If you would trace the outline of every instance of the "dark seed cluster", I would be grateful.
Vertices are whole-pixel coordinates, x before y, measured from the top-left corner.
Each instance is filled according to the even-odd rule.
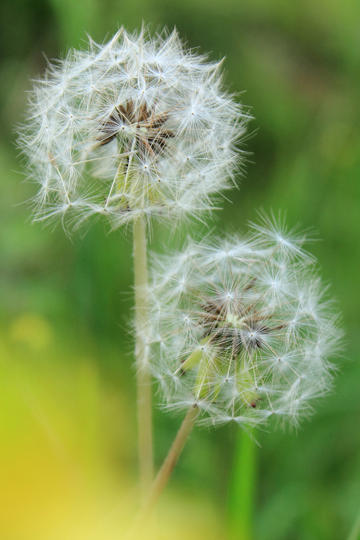
[[[248,351],[264,348],[266,336],[283,327],[278,325],[274,326],[270,325],[271,315],[265,313],[258,307],[256,302],[247,305],[240,299],[232,302],[230,308],[228,303],[220,300],[216,300],[208,299],[202,306],[202,314],[200,323],[204,329],[204,338],[209,336],[210,341],[222,348],[224,352],[228,353],[232,358],[237,357],[244,348]]]
[[[134,134],[136,141],[137,150],[143,155],[148,155],[152,157],[163,152],[166,146],[168,139],[174,137],[174,133],[170,130],[165,128],[164,125],[169,117],[167,112],[156,114],[144,104],[137,107],[133,101],[129,100],[123,105],[116,106],[107,121],[102,124],[101,129],[101,134],[99,138],[99,142],[101,146],[106,145],[125,131],[125,127],[134,127]]]

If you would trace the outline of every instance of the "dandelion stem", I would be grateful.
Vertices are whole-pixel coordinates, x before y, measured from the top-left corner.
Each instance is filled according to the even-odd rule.
[[[197,417],[199,413],[199,408],[195,405],[190,407],[180,427],[168,453],[152,485],[151,489],[141,513],[141,522],[147,516],[148,516],[165,487],[178,460],[178,459],[193,428]]]
[[[133,540],[139,536],[151,515],[151,512],[167,483],[175,466],[194,425],[199,412],[199,408],[195,405],[190,407],[180,427],[169,451],[155,479],[140,511],[135,521],[125,537],[125,540]]]
[[[153,450],[152,435],[151,378],[148,361],[148,353],[146,340],[148,321],[147,322],[148,312],[147,285],[148,285],[147,264],[146,239],[146,223],[144,217],[140,217],[134,221],[133,236],[134,274],[135,296],[135,313],[136,335],[135,352],[137,372],[137,409],[138,431],[138,453],[141,491],[143,499],[148,492],[150,486],[153,478]]]

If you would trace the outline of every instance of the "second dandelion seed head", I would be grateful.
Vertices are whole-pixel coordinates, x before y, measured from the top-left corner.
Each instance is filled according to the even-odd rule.
[[[312,409],[312,400],[328,391],[332,376],[329,353],[335,353],[340,334],[331,303],[327,301],[312,258],[302,249],[303,235],[288,234],[272,222],[254,226],[251,234],[244,238],[233,238],[213,244],[190,242],[184,251],[159,261],[153,275],[152,313],[151,318],[154,375],[158,379],[167,407],[181,410],[195,404],[202,411],[201,422],[222,423],[234,421],[242,425],[254,425],[266,422],[270,416],[295,424]]]

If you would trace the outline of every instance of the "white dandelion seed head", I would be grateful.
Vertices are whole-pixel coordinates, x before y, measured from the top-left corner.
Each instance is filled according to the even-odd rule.
[[[313,399],[326,393],[330,388],[334,369],[328,358],[338,352],[341,335],[337,317],[318,276],[315,261],[299,246],[298,236],[282,227],[277,231],[277,224],[272,219],[269,231],[261,225],[246,236],[216,240],[211,243],[189,241],[182,252],[166,256],[154,256],[151,289],[150,333],[155,337],[152,341],[151,363],[154,376],[161,381],[161,392],[167,408],[182,409],[195,404],[201,409],[200,422],[215,424],[233,421],[239,424],[251,426],[267,422],[269,418],[276,417],[283,423],[297,424],[301,418],[311,413]],[[278,235],[287,239],[279,247]]]
[[[154,216],[174,219],[212,209],[214,195],[231,186],[241,153],[237,147],[250,116],[223,88],[221,63],[211,63],[204,57],[185,49],[175,30],[169,35],[164,34],[151,37],[144,29],[131,35],[121,28],[107,44],[99,45],[90,40],[87,51],[72,50],[63,60],[49,66],[43,79],[36,82],[30,95],[27,120],[20,129],[19,144],[27,158],[30,178],[40,185],[35,201],[35,220],[60,217],[64,224],[78,226],[91,215],[106,215],[114,229],[142,215],[148,218]]]

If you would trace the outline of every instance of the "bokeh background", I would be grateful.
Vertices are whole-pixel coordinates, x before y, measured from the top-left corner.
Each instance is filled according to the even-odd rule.
[[[213,230],[244,230],[248,219],[255,219],[258,209],[286,212],[288,224],[312,228],[319,240],[310,246],[322,265],[324,277],[342,312],[346,338],[334,392],[316,405],[316,415],[297,432],[263,431],[256,435],[259,446],[252,447],[234,427],[194,431],[158,509],[155,539],[337,540],[358,538],[355,525],[360,509],[360,342],[359,329],[360,219],[360,3],[356,0],[304,0],[300,2],[270,0],[3,0],[0,5],[0,163],[1,185],[0,212],[0,538],[4,540],[110,540],[121,537],[136,502],[136,453],[135,394],[129,325],[132,315],[132,276],[131,235],[124,231],[109,234],[103,224],[97,223],[85,234],[67,238],[59,226],[55,231],[31,224],[28,200],[37,188],[24,182],[24,170],[15,145],[14,125],[23,120],[30,80],[43,72],[47,58],[62,56],[69,47],[84,47],[87,32],[98,42],[110,37],[121,24],[132,30],[147,22],[155,30],[176,25],[186,42],[215,59],[225,56],[226,82],[251,109],[254,116],[247,141],[248,165],[239,190],[228,194],[231,199],[210,223]],[[181,419],[155,412],[156,460],[160,464]],[[160,249],[168,232],[155,226],[152,247]],[[201,235],[201,225],[193,226]]]

